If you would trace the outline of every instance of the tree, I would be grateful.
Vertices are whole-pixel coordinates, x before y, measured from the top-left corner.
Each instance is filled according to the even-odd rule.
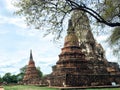
[[[20,73],[24,74],[26,70],[27,66],[26,64],[24,67],[20,68]]]
[[[3,81],[9,83],[11,82],[11,73],[6,73],[3,77]]]
[[[25,73],[25,71],[27,67],[27,65],[23,66],[25,67],[20,68],[20,73],[17,74],[17,79],[18,81],[22,81]]]
[[[7,82],[8,84],[13,83],[17,83],[17,76],[15,75],[11,75],[11,73],[7,73],[3,76],[2,80],[3,78],[3,82]]]
[[[17,83],[18,82],[17,75],[12,75],[11,78],[12,78],[11,83]]]
[[[21,73],[17,74],[17,79],[18,81],[22,81],[24,76],[24,73],[19,72]]]
[[[27,65],[23,66],[25,67],[20,68],[20,72],[21,73],[17,74],[17,77],[18,81],[22,81],[25,74],[25,71],[27,67]]]
[[[113,0],[115,1],[111,0],[104,0],[105,5],[104,3],[104,5],[106,9],[101,11],[104,11],[102,12],[102,16],[108,21],[116,21],[120,22],[120,18],[119,20],[120,16],[120,0]],[[117,58],[120,58],[119,54],[120,56],[120,26],[116,26],[118,27],[114,27],[110,36],[108,39],[109,44],[112,48],[114,56],[115,55],[119,57]]]
[[[43,73],[41,71],[39,65],[37,68],[39,76],[42,77],[43,75]]]
[[[26,18],[27,24],[38,29],[43,26],[45,26],[47,30],[47,34],[51,33],[53,34],[55,34],[59,35],[55,37],[59,38],[63,30],[64,26],[64,20],[70,15],[71,11],[77,10],[81,10],[87,13],[96,19],[96,21],[112,27],[119,26],[120,26],[120,21],[116,20],[114,20],[115,18],[120,19],[120,4],[119,0],[114,0],[115,1],[119,3],[116,3],[115,5],[118,12],[116,12],[115,8],[113,11],[110,7],[110,10],[116,13],[116,14],[111,17],[114,18],[110,20],[104,17],[105,16],[105,10],[106,12],[110,11],[107,9],[109,8],[107,3],[109,0],[19,0],[19,2],[15,3],[15,7],[16,6],[18,7],[17,14],[22,15]],[[111,0],[109,1],[113,1],[113,0]],[[104,16],[103,15],[104,12]]]
[[[3,81],[3,80],[1,76],[0,77],[0,85]]]
[[[108,21],[108,22],[112,22],[117,21],[115,22],[120,22],[120,0],[113,0],[115,1],[111,0],[104,0],[104,4],[102,10],[101,8],[102,13],[102,17]],[[120,25],[116,25],[119,26],[120,26]]]
[[[109,38],[108,39],[109,44],[112,48],[113,52],[114,55],[118,56],[119,59],[120,57],[120,27],[117,27],[113,29],[111,34]]]

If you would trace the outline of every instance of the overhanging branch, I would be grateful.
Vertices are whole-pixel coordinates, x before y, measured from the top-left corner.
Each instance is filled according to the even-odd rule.
[[[98,22],[99,22],[112,27],[119,26],[120,26],[120,23],[118,22],[114,22],[116,23],[110,22],[108,21],[103,18],[101,18],[103,17],[99,15],[101,14],[99,14],[95,11],[92,9],[87,7],[83,4],[79,5],[81,4],[78,4],[75,2],[71,0],[66,0],[69,4],[70,5],[71,5],[72,10],[81,10],[89,14],[94,17],[97,21]],[[73,9],[73,7],[74,7],[74,8]]]

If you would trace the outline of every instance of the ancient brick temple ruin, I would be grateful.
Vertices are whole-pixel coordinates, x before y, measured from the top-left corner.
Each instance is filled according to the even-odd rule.
[[[89,27],[81,28],[86,30],[81,31],[80,40],[76,35],[75,30],[80,30],[80,24],[86,24],[82,26],[89,25],[88,21],[87,24],[85,23],[79,23],[79,21],[77,21],[77,24],[75,24],[76,20],[77,20],[81,13],[86,14],[83,12],[74,12],[73,16],[74,15],[76,15],[76,17],[71,19],[69,22],[67,33],[67,36],[65,37],[64,46],[61,50],[61,52],[59,56],[59,59],[53,67],[52,66],[53,72],[49,75],[48,80],[47,80],[50,86],[68,87],[85,86],[96,86],[111,85],[113,81],[114,82],[117,84],[120,84],[120,71],[118,63],[108,62],[105,57],[105,52],[101,45],[96,42],[91,31]],[[87,19],[87,15],[86,18],[84,19]]]
[[[35,66],[35,62],[34,62],[32,54],[32,49],[30,52],[30,59],[26,69],[25,74],[23,80],[23,84],[27,84],[31,85],[34,84],[32,85],[39,84],[40,80],[40,77],[38,71]]]

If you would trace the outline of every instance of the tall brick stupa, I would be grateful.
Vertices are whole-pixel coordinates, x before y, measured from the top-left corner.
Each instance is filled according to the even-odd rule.
[[[120,84],[120,69],[118,63],[106,61],[108,60],[105,58],[105,54],[104,50],[100,44],[96,42],[91,31],[90,32],[89,23],[86,15],[85,18],[87,22],[85,23],[79,23],[78,20],[84,20],[80,18],[78,18],[81,14],[81,12],[74,12],[75,18],[70,19],[69,22],[67,33],[67,35],[66,35],[63,48],[62,47],[61,52],[59,55],[59,60],[55,63],[57,64],[52,67],[53,72],[49,75],[48,80],[49,86],[66,87],[70,87],[95,86],[99,86],[112,85],[113,82],[117,84]],[[79,35],[80,35],[79,39],[75,32],[81,30],[82,30]],[[77,21],[76,23],[75,25],[75,21]],[[82,26],[82,27],[79,26],[83,25]],[[87,24],[88,26],[88,27],[86,26]],[[86,28],[81,28],[84,27]]]
[[[33,59],[32,50],[30,50],[30,57],[29,62],[27,66],[23,80],[23,83],[26,84],[31,84],[36,85],[34,84],[39,84],[40,80],[40,75],[39,77],[38,70],[36,68],[35,63]]]

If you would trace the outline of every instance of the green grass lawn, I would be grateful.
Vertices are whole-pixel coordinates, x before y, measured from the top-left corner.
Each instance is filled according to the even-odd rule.
[[[18,85],[14,86],[3,86],[4,88],[4,90],[61,90],[59,89],[54,88],[44,87],[34,86],[22,85]],[[83,89],[86,90],[120,90],[120,88],[102,88],[100,89]],[[77,90],[75,89],[64,89],[67,90]],[[76,89],[79,90],[84,90],[82,89]]]
[[[4,90],[58,90],[58,89],[46,87],[33,86],[23,85],[17,85],[15,86],[3,86],[4,88]]]

